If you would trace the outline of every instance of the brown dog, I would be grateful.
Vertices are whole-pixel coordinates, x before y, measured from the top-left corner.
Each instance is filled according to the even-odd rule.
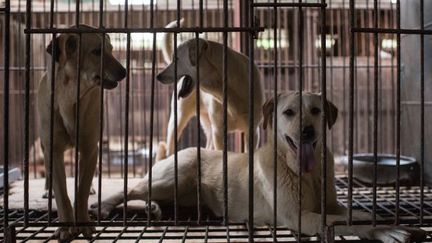
[[[109,37],[106,35],[105,46],[102,50],[102,35],[94,33],[81,34],[81,43],[78,34],[62,34],[55,39],[55,51],[52,50],[53,41],[47,46],[47,51],[56,62],[55,71],[54,110],[51,111],[51,64],[49,64],[48,70],[39,83],[37,98],[38,102],[39,125],[42,148],[44,152],[46,172],[50,167],[50,121],[51,113],[54,112],[53,127],[52,165],[53,169],[52,173],[53,187],[58,214],[60,222],[74,222],[73,209],[67,193],[66,179],[63,154],[66,149],[75,145],[76,98],[78,74],[77,72],[78,54],[80,48],[80,72],[79,77],[80,81],[79,118],[79,162],[78,181],[79,185],[76,197],[77,222],[86,222],[90,220],[88,213],[88,197],[97,161],[97,156],[100,126],[99,121],[100,107],[99,103],[100,97],[100,85],[107,89],[113,89],[118,85],[118,81],[122,80],[126,75],[126,70],[113,56]],[[88,238],[94,231],[94,227],[61,227],[55,232],[60,241],[68,241],[81,233]],[[102,77],[100,76],[102,52],[104,59],[104,68]],[[80,26],[86,28],[93,28],[88,26]]]

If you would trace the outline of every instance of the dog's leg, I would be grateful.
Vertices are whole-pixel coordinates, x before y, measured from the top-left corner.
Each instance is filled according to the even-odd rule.
[[[223,129],[220,129],[222,128],[216,125],[214,123],[212,127],[212,143],[214,147],[215,150],[223,150]]]
[[[92,185],[92,181],[94,176],[94,172],[97,164],[97,158],[98,146],[95,145],[83,144],[80,149],[79,172],[79,185],[77,195],[77,208],[76,208],[78,216],[78,222],[90,222],[90,218],[88,212],[88,199]],[[95,231],[95,227],[80,227],[78,231],[86,237],[91,237]]]
[[[355,235],[363,239],[376,240],[380,240],[385,243],[402,242],[422,242],[426,238],[426,234],[423,230],[419,229],[401,226],[378,225],[375,227],[368,225],[364,225],[348,226],[342,225],[340,226],[335,226],[334,229],[335,235]],[[371,220],[371,215],[367,213],[356,210],[353,210],[353,220]],[[346,221],[346,215],[330,215],[330,217],[333,217],[333,221]]]
[[[50,181],[48,173],[46,171],[45,175],[46,173],[45,180],[45,185],[44,187],[45,191],[43,195],[42,194],[42,198],[46,198],[45,199],[49,198],[49,179]],[[54,194],[51,195],[54,197]]]
[[[201,126],[203,129],[204,133],[206,137],[206,149],[214,149],[213,145],[212,130],[210,119],[209,120],[208,114],[205,114],[205,115],[201,113],[200,120]]]
[[[177,140],[179,140],[184,129],[191,118],[196,115],[195,103],[195,96],[191,94],[188,97],[177,100]],[[174,153],[174,125],[175,127],[174,118],[174,100],[175,98],[173,93],[171,100],[171,110],[167,130],[167,156],[168,156]]]
[[[425,239],[426,235],[423,230],[399,226],[380,226],[374,227],[367,225],[354,225],[350,226],[342,225],[338,226],[334,226],[334,231],[335,235],[352,235],[357,236],[363,239],[374,240],[380,240],[387,243],[394,242],[411,242],[413,241],[420,242]],[[303,212],[301,216],[302,218],[302,223],[301,232],[307,235],[318,235],[322,233],[321,220],[321,215],[313,212]],[[327,217],[327,225],[331,225],[337,221],[346,221],[346,215],[337,215],[329,214]],[[292,217],[288,217],[291,222],[287,222],[288,227],[293,230],[298,232],[298,215],[292,215]],[[362,220],[366,214],[355,211],[354,214],[356,220]]]
[[[212,140],[213,145],[215,150],[222,150],[223,148],[223,108],[222,104],[217,101],[217,100],[213,98],[213,99],[210,100],[209,105],[209,111],[208,111],[211,124]]]
[[[106,199],[101,202],[101,207],[100,209],[102,218],[107,218],[112,210],[116,208],[120,204],[124,203],[124,192],[119,192]],[[173,190],[172,185],[165,186],[165,182],[159,184],[157,180],[152,183],[152,200],[157,201],[163,200],[167,200],[171,198],[173,194]],[[133,188],[128,190],[127,195],[127,200],[140,200],[147,201],[148,197],[148,181],[147,177]],[[145,207],[148,213],[152,213],[154,215],[158,218],[162,215],[160,209],[155,202],[151,202],[150,209],[146,208],[149,207],[148,203],[145,204]],[[91,205],[92,213],[97,216],[98,210],[98,204],[96,203]]]
[[[152,171],[152,187],[151,200],[154,201],[169,201],[173,200],[174,190],[174,164],[171,156],[168,159],[160,161],[153,166]],[[178,172],[178,190],[179,195],[187,195],[195,193],[196,163],[196,149],[190,149],[188,153],[179,155]],[[127,192],[127,200],[140,200],[147,201],[149,192],[148,175],[146,175],[138,184]],[[123,192],[119,192],[102,201],[100,206],[101,216],[106,218],[113,209],[124,202],[125,197]],[[93,215],[97,215],[98,209],[98,203],[91,205]],[[161,214],[160,209],[151,207],[151,212],[157,216]]]
[[[258,126],[257,126],[255,130],[254,137],[254,144],[255,144],[254,148],[257,149],[258,149],[260,140],[261,138],[260,134],[260,130]]]
[[[68,196],[66,182],[66,177],[63,156],[63,150],[59,150],[54,147],[53,158],[53,185],[53,191],[55,195],[55,200],[57,207],[57,211],[60,222],[74,223],[73,211],[71,203]],[[55,233],[56,237],[61,241],[69,241],[77,235],[77,230],[73,227],[59,227]],[[46,170],[49,171],[49,157],[47,155]],[[49,149],[46,150],[49,151]]]

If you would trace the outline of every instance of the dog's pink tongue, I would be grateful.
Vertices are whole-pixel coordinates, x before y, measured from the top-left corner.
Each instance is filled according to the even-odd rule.
[[[313,168],[314,167],[316,162],[314,157],[314,153],[313,146],[311,143],[305,143],[300,146],[301,147],[302,163],[302,170],[305,172],[310,172]]]

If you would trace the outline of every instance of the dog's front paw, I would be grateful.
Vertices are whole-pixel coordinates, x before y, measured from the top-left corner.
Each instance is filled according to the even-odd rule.
[[[105,219],[109,217],[110,212],[116,207],[112,205],[104,202],[101,202],[100,205],[100,214],[101,218]],[[95,203],[90,206],[90,211],[92,215],[97,216],[99,211],[98,203]]]
[[[79,227],[78,230],[79,231],[78,234],[82,233],[85,238],[92,238],[93,234],[94,233],[96,232],[96,228],[94,227]]]
[[[75,237],[79,235],[78,229],[74,227],[60,227],[55,231],[54,235],[56,239],[57,238],[59,242],[71,242]]]
[[[385,243],[408,242],[423,242],[426,238],[426,231],[416,228],[407,227],[399,226],[392,227],[388,226],[378,226],[372,230],[371,234],[373,239],[378,239]]]
[[[146,204],[145,208],[145,212],[149,215],[151,214],[155,220],[160,220],[162,217],[162,212],[159,206],[156,202],[152,201],[151,202],[150,204]]]
[[[45,190],[44,195],[43,193],[42,198],[47,199],[49,198],[49,190]],[[52,197],[54,198],[54,193],[52,193]]]

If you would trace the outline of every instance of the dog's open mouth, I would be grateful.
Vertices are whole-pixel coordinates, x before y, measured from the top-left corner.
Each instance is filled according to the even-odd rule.
[[[314,154],[317,143],[317,140],[303,142],[299,148],[292,138],[285,134],[285,138],[290,147],[295,154],[298,155],[300,150],[302,162],[301,164],[301,168],[303,172],[311,172],[314,167],[316,163],[316,162]]]
[[[186,98],[192,91],[194,87],[193,86],[193,81],[191,76],[187,75],[185,75],[181,81],[182,81],[181,87],[179,91],[178,92],[178,98]]]
[[[102,85],[104,89],[113,89],[117,87],[118,85],[118,81],[108,79],[104,78],[102,80]],[[99,75],[98,74],[95,78],[96,82],[100,85],[101,81],[101,79]]]
[[[295,154],[296,152],[297,154],[297,147],[293,140],[287,135],[285,135],[285,137],[287,141],[287,142]]]

